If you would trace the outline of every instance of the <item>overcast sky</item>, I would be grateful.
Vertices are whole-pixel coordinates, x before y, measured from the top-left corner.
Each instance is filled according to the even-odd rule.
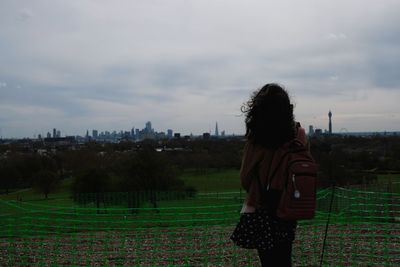
[[[199,134],[214,130],[216,120],[220,129],[229,133],[244,134],[244,125],[240,107],[254,90],[269,82],[279,82],[288,89],[295,104],[295,116],[302,124],[324,129],[328,127],[328,110],[333,110],[333,131],[391,131],[400,129],[400,1],[396,0],[309,0],[305,1],[203,0],[128,0],[124,1],[92,0],[0,0],[0,137],[32,137],[57,128],[65,135],[85,134],[87,129],[110,130],[128,130],[132,128],[143,128],[146,121],[151,120],[156,131],[165,131],[169,128],[184,134]]]

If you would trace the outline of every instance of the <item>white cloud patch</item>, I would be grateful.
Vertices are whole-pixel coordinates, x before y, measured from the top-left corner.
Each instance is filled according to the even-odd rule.
[[[333,33],[329,33],[326,37],[327,39],[334,40],[342,40],[347,39],[347,38],[346,34],[342,33],[337,34]]]

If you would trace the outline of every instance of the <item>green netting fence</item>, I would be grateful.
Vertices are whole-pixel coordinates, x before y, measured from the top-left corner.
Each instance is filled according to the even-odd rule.
[[[0,201],[0,266],[203,266],[259,266],[256,251],[237,248],[230,242],[229,237],[237,222],[244,195],[240,192],[197,194],[188,194],[168,192],[139,192],[135,193],[117,193],[77,195],[58,204],[43,204],[39,201]],[[333,191],[334,193],[332,209],[326,244],[323,266],[400,266],[400,196],[399,191],[378,186],[373,192],[370,188],[328,188],[318,192],[318,209],[315,219],[300,222],[296,234],[293,255],[294,266],[319,266],[321,250]]]

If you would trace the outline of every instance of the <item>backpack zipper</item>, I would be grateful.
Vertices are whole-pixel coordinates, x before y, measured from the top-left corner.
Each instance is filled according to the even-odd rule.
[[[295,178],[296,175],[294,174],[292,174],[292,179],[295,191],[294,189],[294,198],[298,199],[299,197],[300,199],[300,192],[297,188]]]

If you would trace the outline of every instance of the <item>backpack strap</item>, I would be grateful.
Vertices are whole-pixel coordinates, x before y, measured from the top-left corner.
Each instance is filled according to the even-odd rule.
[[[265,189],[262,185],[261,180],[260,182],[260,178],[261,177],[257,176],[257,179],[259,187],[263,193],[265,190],[263,189]],[[271,165],[275,156],[276,152],[276,150],[274,150],[269,161],[269,165],[267,165],[271,167]],[[271,171],[271,168],[268,169],[267,178],[267,183],[269,180],[270,175]],[[269,182],[267,186],[267,192],[269,189]],[[258,162],[257,166],[257,168],[259,164]]]
[[[270,168],[268,176],[267,175],[267,180],[268,182],[266,190],[268,191],[272,182],[273,178],[275,177],[278,170],[279,170],[280,166],[285,158],[291,153],[290,151],[288,152],[286,152],[280,159],[275,169],[273,170],[271,175],[269,175],[271,172],[272,168],[271,168]],[[271,159],[270,166],[272,167],[271,164],[272,164],[272,160]]]

